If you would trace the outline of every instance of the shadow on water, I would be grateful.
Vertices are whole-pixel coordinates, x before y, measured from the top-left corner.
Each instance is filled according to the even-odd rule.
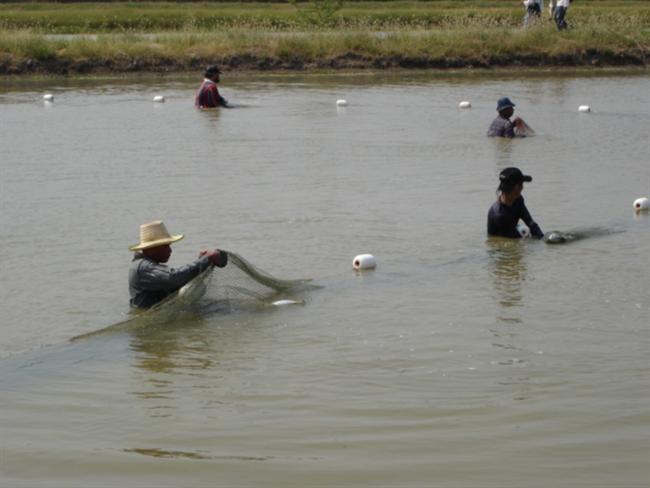
[[[209,325],[209,321],[199,315],[185,317],[171,324],[167,324],[156,327],[137,328],[130,331],[130,348],[135,354],[135,360],[137,368],[153,373],[168,373],[180,368],[187,370],[199,370],[211,368],[218,362],[218,352],[213,340],[214,335],[207,333],[206,329]]]
[[[523,297],[521,288],[527,274],[527,268],[524,258],[526,243],[519,240],[494,238],[487,240],[488,269],[493,280],[495,296],[497,302],[503,315],[496,318],[499,322],[521,323],[520,313],[512,313],[522,306]]]
[[[521,138],[514,138],[495,137],[491,138],[488,138],[495,152],[496,168],[497,169],[496,176],[501,171],[507,167],[516,166],[518,163],[514,159],[513,153],[514,145],[520,143]],[[495,183],[495,190],[497,185]]]
[[[235,311],[229,306],[218,311],[215,307],[209,315],[198,313],[185,315],[171,323],[132,329],[127,334],[129,356],[128,363],[132,382],[128,394],[137,401],[143,414],[152,419],[167,419],[177,416],[183,409],[195,409],[196,415],[206,415],[210,412],[227,410],[233,407],[233,400],[226,395],[217,397],[213,393],[215,389],[228,389],[234,377],[242,374],[241,369],[256,368],[258,348],[253,345],[264,338],[266,328],[260,325],[268,323],[259,315],[269,309],[250,303],[248,308],[240,307]],[[170,451],[132,448],[131,452],[153,457],[188,458],[199,456],[204,459],[213,458],[210,454],[197,451]],[[183,399],[189,394],[202,400],[190,406],[183,406]],[[233,375],[233,369],[241,370]]]
[[[520,327],[524,324],[523,317],[524,298],[523,284],[526,280],[528,272],[526,261],[527,254],[533,249],[526,240],[519,240],[496,238],[489,238],[486,244],[489,258],[487,268],[493,283],[494,297],[498,306],[494,326],[488,329],[493,337],[491,346],[500,351],[498,358],[491,361],[491,365],[517,368],[527,366],[528,362],[524,356],[525,352],[517,344],[517,339]],[[510,370],[507,375],[499,381],[500,385],[513,389],[512,394],[514,400],[524,400],[529,398],[530,378],[518,369]]]
[[[508,367],[508,374],[498,382],[511,390],[514,400],[527,400],[530,396],[530,375],[525,373],[525,368],[530,366],[532,353],[520,344],[519,336],[524,334],[526,304],[525,285],[528,275],[527,261],[533,254],[544,251],[537,240],[496,238],[490,237],[486,242],[488,261],[486,268],[493,284],[493,294],[497,307],[494,325],[488,329],[492,335],[492,347],[501,352],[491,361],[491,365]],[[558,244],[611,235],[620,233],[625,231],[615,227],[600,226],[579,228],[563,232],[554,231],[547,234],[545,239],[548,244]]]
[[[173,451],[156,448],[127,448],[122,451],[129,453],[134,453],[155,458],[181,458],[193,460],[224,460],[228,461],[232,460],[237,461],[264,461],[273,459],[273,456],[260,456],[256,457],[252,456],[217,456],[211,455],[206,451],[183,451],[175,450]]]

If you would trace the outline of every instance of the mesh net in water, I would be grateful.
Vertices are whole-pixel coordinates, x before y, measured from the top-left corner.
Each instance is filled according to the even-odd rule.
[[[133,317],[127,320],[96,331],[74,337],[70,340],[76,340],[111,331],[171,322],[189,314],[208,315],[212,313],[261,309],[272,305],[280,300],[290,300],[293,304],[305,303],[297,296],[300,292],[317,287],[309,283],[311,279],[281,280],[256,267],[236,253],[228,252],[228,264],[222,268],[210,267],[181,288],[148,310],[135,313]]]
[[[174,294],[156,306],[151,311],[159,313],[164,310],[175,311],[180,309],[189,308],[199,312],[206,312],[213,308],[224,309],[254,308],[269,305],[282,298],[291,298],[293,293],[309,288],[313,288],[308,279],[286,280],[276,278],[256,267],[241,256],[232,252],[228,252],[228,265],[223,268],[209,268]]]

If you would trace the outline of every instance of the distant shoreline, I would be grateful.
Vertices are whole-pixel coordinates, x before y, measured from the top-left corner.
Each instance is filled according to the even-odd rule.
[[[499,54],[477,57],[464,57],[460,56],[444,57],[410,56],[406,55],[370,56],[349,52],[337,56],[313,59],[303,59],[297,56],[285,58],[246,53],[227,56],[223,58],[195,58],[178,60],[162,57],[141,56],[110,58],[70,59],[54,57],[43,59],[0,59],[0,75],[6,76],[19,75],[89,75],[147,73],[167,73],[199,71],[206,65],[216,62],[226,71],[267,72],[305,72],[319,70],[347,71],[352,70],[388,70],[393,69],[430,70],[517,68],[538,68],[569,67],[598,69],[609,67],[647,67],[648,60],[644,53],[634,50],[613,53],[596,49],[589,49],[583,52],[548,55],[544,54],[523,54],[519,55]]]
[[[522,22],[524,10],[511,3],[496,0],[347,2],[338,7],[335,0],[324,0],[320,8],[314,1],[293,6],[286,2],[268,3],[193,3],[155,2],[56,4],[47,2],[0,4],[0,75],[91,75],[198,71],[208,64],[217,63],[229,71],[284,72],[302,72],[317,70],[446,69],[542,67],[646,67],[650,51],[650,3],[636,0],[582,0],[570,8],[568,18],[571,28],[559,33],[545,11],[537,23],[524,29]]]
[[[171,62],[167,60],[154,60],[137,58],[116,60],[108,59],[95,59],[75,61],[60,59],[37,60],[27,59],[11,62],[0,60],[0,76],[53,75],[59,76],[152,73],[153,74],[201,71],[205,65],[217,62],[225,71],[266,72],[303,72],[324,70],[345,71],[406,69],[411,70],[430,70],[479,69],[486,70],[500,68],[546,68],[559,67],[592,68],[595,72],[600,68],[623,67],[648,67],[647,59],[634,53],[619,53],[615,55],[595,51],[585,54],[550,56],[497,56],[487,59],[463,58],[438,58],[395,56],[370,58],[351,54],[345,54],[331,59],[311,60],[292,59],[286,60],[277,58],[252,56],[247,54],[220,59],[213,58],[186,62]]]

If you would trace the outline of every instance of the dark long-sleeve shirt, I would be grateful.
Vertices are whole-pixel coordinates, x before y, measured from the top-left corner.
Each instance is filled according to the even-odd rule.
[[[514,126],[510,119],[499,116],[494,119],[489,128],[487,135],[491,137],[502,137],[513,138],[515,137]]]
[[[517,224],[520,219],[530,228],[531,235],[539,239],[543,238],[543,233],[538,224],[534,222],[524,202],[524,198],[521,195],[511,206],[505,205],[499,199],[491,206],[488,213],[487,226],[488,234],[494,236],[498,236],[510,238],[520,238],[521,236],[517,228]]]
[[[210,260],[206,255],[187,265],[177,268],[170,268],[164,264],[158,263],[146,257],[141,252],[135,254],[129,271],[129,281],[130,303],[132,307],[149,308],[179,289],[211,265]]]
[[[214,108],[220,106],[226,106],[227,102],[219,93],[217,85],[214,81],[205,78],[198,90],[195,99],[195,107],[200,108]]]

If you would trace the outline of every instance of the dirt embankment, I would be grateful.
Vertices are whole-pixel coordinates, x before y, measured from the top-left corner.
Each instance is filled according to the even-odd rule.
[[[476,58],[469,57],[443,58],[397,56],[371,57],[350,53],[327,59],[308,60],[297,57],[291,58],[278,58],[258,56],[247,54],[231,56],[220,59],[209,59],[193,58],[185,60],[162,58],[150,59],[130,58],[73,60],[56,58],[40,59],[14,59],[10,57],[0,58],[0,75],[60,75],[150,72],[157,73],[199,70],[208,64],[216,62],[228,70],[265,71],[301,71],[315,69],[389,69],[393,68],[414,69],[483,68],[498,67],[544,67],[559,66],[568,67],[647,66],[647,60],[644,52],[623,52],[619,53],[601,52],[594,48],[581,53],[554,55],[498,55]]]

